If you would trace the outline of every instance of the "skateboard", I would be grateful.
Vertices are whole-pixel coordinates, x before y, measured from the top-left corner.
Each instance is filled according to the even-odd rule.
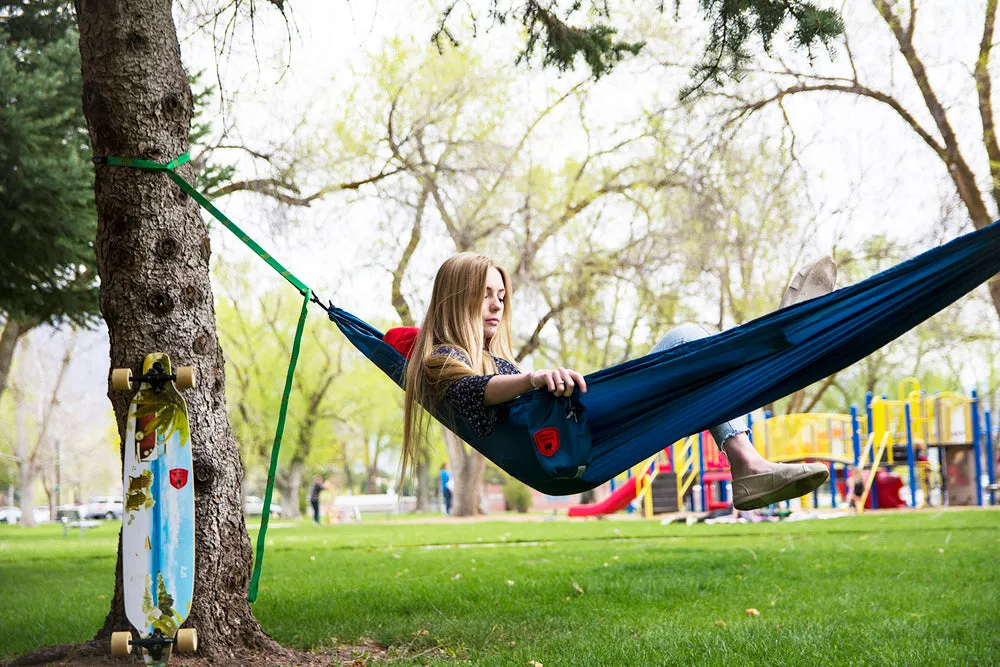
[[[194,504],[192,459],[186,403],[177,389],[192,388],[196,382],[192,367],[180,367],[173,373],[166,353],[151,353],[144,358],[142,376],[133,377],[130,369],[113,369],[112,388],[123,391],[136,390],[129,407],[123,462],[124,499],[122,538],[122,573],[126,616],[140,637],[134,640],[131,631],[112,633],[112,655],[129,655],[135,645],[141,648],[146,666],[166,665],[174,648],[185,652],[198,650],[196,629],[179,629],[190,612],[194,583]]]

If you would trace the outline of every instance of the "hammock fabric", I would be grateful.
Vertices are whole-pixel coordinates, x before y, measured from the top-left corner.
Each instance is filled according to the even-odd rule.
[[[681,438],[746,413],[807,386],[854,363],[908,331],[1000,272],[1000,222],[995,222],[853,285],[765,316],[738,327],[587,375],[588,392],[577,399],[585,406],[592,445],[585,470],[578,477],[556,478],[541,464],[544,460],[524,423],[539,414],[549,414],[560,401],[547,392],[533,390],[504,405],[494,433],[483,439],[459,415],[444,418],[460,437],[509,474],[545,494],[562,495],[580,492],[597,486]],[[381,332],[344,310],[331,306],[328,314],[350,341],[401,387],[405,372],[405,357],[384,340]]]

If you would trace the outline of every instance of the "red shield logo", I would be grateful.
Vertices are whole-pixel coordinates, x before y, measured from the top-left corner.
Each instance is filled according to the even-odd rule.
[[[536,432],[533,437],[535,442],[536,447],[543,456],[550,457],[554,455],[558,450],[560,445],[559,438],[559,431],[554,427],[547,427]]]
[[[169,471],[169,479],[172,486],[176,489],[180,489],[184,487],[188,480],[188,469],[176,468]]]

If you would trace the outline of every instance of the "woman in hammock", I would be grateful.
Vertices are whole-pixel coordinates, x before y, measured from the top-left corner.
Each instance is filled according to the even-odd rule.
[[[557,396],[569,396],[575,391],[587,392],[586,381],[581,374],[568,368],[544,369],[523,373],[512,360],[510,282],[507,273],[489,258],[473,253],[461,253],[446,260],[437,272],[425,320],[414,343],[407,370],[404,409],[403,469],[407,469],[424,429],[418,405],[444,401],[465,418],[481,436],[487,437],[495,427],[499,405],[533,389],[546,390]],[[752,445],[746,423],[740,418],[708,429],[727,457],[731,467],[734,506],[741,510],[756,508],[808,494],[827,480],[829,474],[825,464],[776,464],[763,459]],[[780,308],[832,291],[837,269],[830,258],[824,258],[799,271],[780,304]],[[671,330],[651,351],[661,351],[707,335],[698,325],[687,324]]]

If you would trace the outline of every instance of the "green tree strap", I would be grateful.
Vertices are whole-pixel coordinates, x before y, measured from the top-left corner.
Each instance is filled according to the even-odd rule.
[[[151,171],[164,171],[186,193],[211,214],[297,289],[304,298],[293,343],[271,456],[271,461],[265,494],[253,573],[247,598],[252,603],[256,601],[261,570],[274,483],[294,373],[298,358],[309,304],[313,297],[312,290],[294,276],[217,208],[201,193],[176,172],[175,168],[189,161],[190,155],[186,153],[165,164],[143,159],[95,156],[93,163],[136,168]]]
[[[186,193],[211,214],[297,289],[302,294],[309,288],[293,275],[241,229],[212,204],[209,199],[197,190],[180,175],[176,172],[175,168],[189,161],[190,155],[186,153],[169,162],[164,164],[148,160],[130,158],[108,157],[98,157],[92,158],[96,164],[104,164],[137,168],[152,171],[164,171]]]
[[[312,293],[310,289],[306,288],[295,335],[280,408],[274,444],[272,449],[271,460],[261,519],[261,524],[257,541],[257,552],[247,598],[252,603],[256,601],[258,593],[258,587],[264,553],[266,533],[269,521],[271,500],[275,478],[279,452],[292,385],[294,372],[299,355],[304,326]]]

